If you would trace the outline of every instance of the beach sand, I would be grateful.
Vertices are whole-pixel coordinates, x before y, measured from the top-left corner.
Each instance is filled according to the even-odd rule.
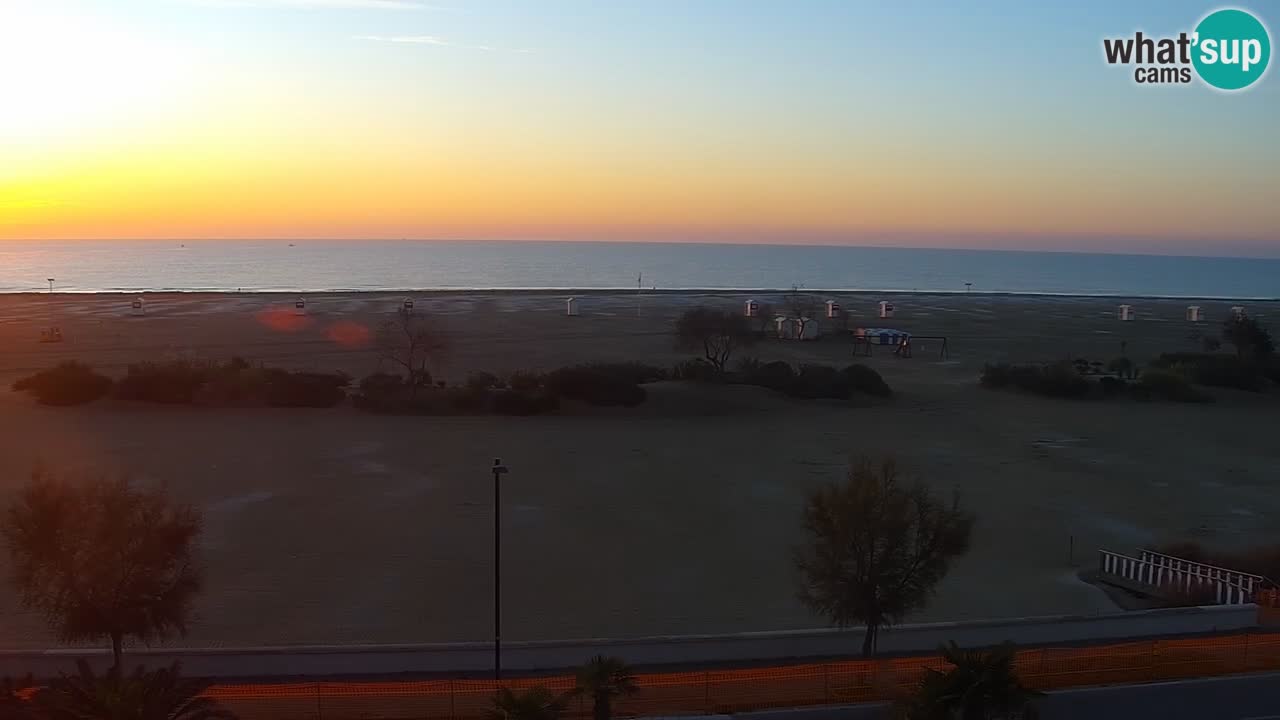
[[[830,295],[853,313],[847,323],[949,337],[950,359],[939,359],[937,341],[920,341],[911,360],[880,350],[867,359],[897,391],[893,401],[841,405],[788,399],[758,388],[650,384],[650,400],[636,409],[581,410],[545,417],[386,417],[351,410],[221,409],[135,405],[109,399],[81,408],[47,408],[7,389],[14,377],[73,358],[118,375],[130,361],[173,357],[228,358],[365,375],[379,366],[360,338],[396,308],[404,294],[312,294],[303,315],[294,314],[294,295],[148,294],[145,317],[131,315],[129,295],[0,295],[0,492],[22,483],[37,463],[64,472],[126,472],[141,480],[164,482],[203,511],[206,583],[189,636],[172,644],[199,646],[485,640],[492,635],[492,485],[488,467],[497,456],[512,468],[503,481],[504,637],[512,640],[771,630],[823,625],[797,602],[790,558],[805,492],[841,477],[852,454],[889,454],[942,493],[957,491],[978,517],[972,551],[955,565],[928,608],[911,618],[920,622],[1114,610],[1104,593],[1076,579],[1077,570],[1095,565],[1098,548],[1129,552],[1149,543],[1188,538],[1230,547],[1278,540],[1280,447],[1273,440],[1278,397],[1217,390],[1215,405],[1061,401],[982,389],[976,381],[983,362],[1084,357],[1105,361],[1126,351],[1140,361],[1163,351],[1199,349],[1196,333],[1216,334],[1232,302],[1200,301],[1209,320],[1196,326],[1182,319],[1188,301],[1134,300],[1138,320],[1121,324],[1114,299],[971,295]],[[544,369],[577,362],[635,360],[666,365],[690,356],[673,349],[670,327],[681,310],[698,303],[741,309],[746,293],[581,293],[579,318],[564,315],[564,292],[417,293],[415,310],[440,316],[456,345],[436,375],[460,382],[470,370]],[[760,358],[844,365],[851,361],[848,338],[834,334],[818,342],[769,341],[745,352]],[[38,616],[23,611],[7,584],[0,586],[0,648],[53,645]],[[1280,303],[1243,302],[1257,316],[1280,318]],[[64,343],[38,344],[41,327],[60,326]],[[881,298],[897,304],[897,318],[874,318]]]

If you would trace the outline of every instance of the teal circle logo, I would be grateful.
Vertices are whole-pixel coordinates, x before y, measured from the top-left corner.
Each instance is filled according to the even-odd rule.
[[[1271,41],[1266,27],[1252,14],[1238,9],[1222,9],[1209,14],[1197,25],[1193,39],[1193,64],[1201,79],[1211,86],[1223,90],[1238,90],[1250,86],[1264,75],[1270,59]]]

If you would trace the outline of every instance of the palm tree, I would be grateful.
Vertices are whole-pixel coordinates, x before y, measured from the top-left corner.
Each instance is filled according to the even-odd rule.
[[[36,697],[45,715],[53,720],[206,720],[234,719],[235,715],[212,700],[201,695],[203,684],[181,678],[179,664],[149,672],[140,667],[127,676],[114,668],[104,675],[96,675],[84,660],[79,660],[77,675],[63,675]]]
[[[633,694],[639,691],[630,667],[620,658],[597,655],[577,670],[575,692],[591,696],[593,702],[592,713],[593,720],[611,720],[613,698]]]
[[[484,714],[488,720],[558,720],[568,705],[567,698],[563,695],[556,695],[544,686],[535,686],[519,694],[506,687],[500,688],[492,701],[492,707]]]
[[[1023,686],[1014,669],[1014,646],[1009,643],[988,651],[962,649],[953,642],[941,648],[942,657],[954,667],[945,672],[929,669],[921,682],[916,695],[909,700],[901,714],[908,720],[1033,720],[1037,715],[1030,702],[1042,694]]]

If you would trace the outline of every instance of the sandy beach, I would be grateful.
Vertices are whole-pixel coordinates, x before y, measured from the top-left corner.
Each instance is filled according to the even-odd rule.
[[[352,410],[221,409],[136,405],[108,399],[80,408],[45,408],[7,388],[15,377],[72,358],[118,376],[131,361],[180,357],[247,360],[289,367],[342,370],[359,377],[379,368],[363,337],[400,304],[404,294],[308,294],[304,314],[295,314],[295,294],[148,294],[145,316],[130,311],[131,295],[19,294],[0,297],[0,492],[22,483],[37,463],[64,472],[126,472],[141,480],[162,481],[203,511],[206,584],[186,646],[484,640],[491,632],[492,488],[487,466],[499,456],[512,468],[504,487],[504,635],[511,640],[725,632],[821,626],[796,600],[790,558],[805,492],[842,476],[850,455],[889,453],[941,492],[956,490],[979,517],[972,550],[948,576],[919,621],[1114,610],[1105,594],[1075,578],[1102,547],[1127,552],[1149,543],[1188,538],[1230,547],[1278,540],[1280,447],[1273,440],[1279,397],[1213,389],[1214,405],[1061,401],[982,389],[976,381],[983,363],[1084,357],[1105,361],[1121,353],[1142,361],[1163,351],[1199,349],[1198,333],[1215,334],[1233,302],[970,295],[828,294],[851,313],[818,342],[770,341],[745,351],[758,358],[845,365],[853,352],[844,326],[890,327],[948,339],[949,358],[939,358],[939,341],[917,341],[912,360],[881,351],[866,359],[896,390],[894,400],[848,406],[786,398],[758,388],[652,384],[644,406],[536,417],[388,417]],[[690,355],[674,349],[670,329],[680,311],[697,303],[740,309],[747,293],[580,293],[581,316],[565,317],[563,292],[416,293],[415,309],[439,316],[455,343],[436,376],[460,382],[472,370],[544,369],[581,362],[635,360],[667,366]],[[38,616],[23,612],[7,583],[0,585],[0,647],[53,645]],[[1280,303],[1250,301],[1249,311],[1277,329]],[[40,329],[57,325],[62,343],[38,344]],[[880,299],[898,306],[892,321],[874,317]],[[1135,305],[1134,323],[1115,319],[1120,301]],[[1188,304],[1202,305],[1207,322],[1184,321]],[[783,298],[756,293],[755,299],[780,305]]]

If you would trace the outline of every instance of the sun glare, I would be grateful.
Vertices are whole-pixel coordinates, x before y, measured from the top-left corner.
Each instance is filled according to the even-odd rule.
[[[101,19],[58,11],[22,1],[0,4],[0,65],[5,71],[4,95],[0,102],[0,142],[20,145],[86,135],[131,122],[138,112],[164,100],[166,92],[182,74],[184,63],[160,42]]]

